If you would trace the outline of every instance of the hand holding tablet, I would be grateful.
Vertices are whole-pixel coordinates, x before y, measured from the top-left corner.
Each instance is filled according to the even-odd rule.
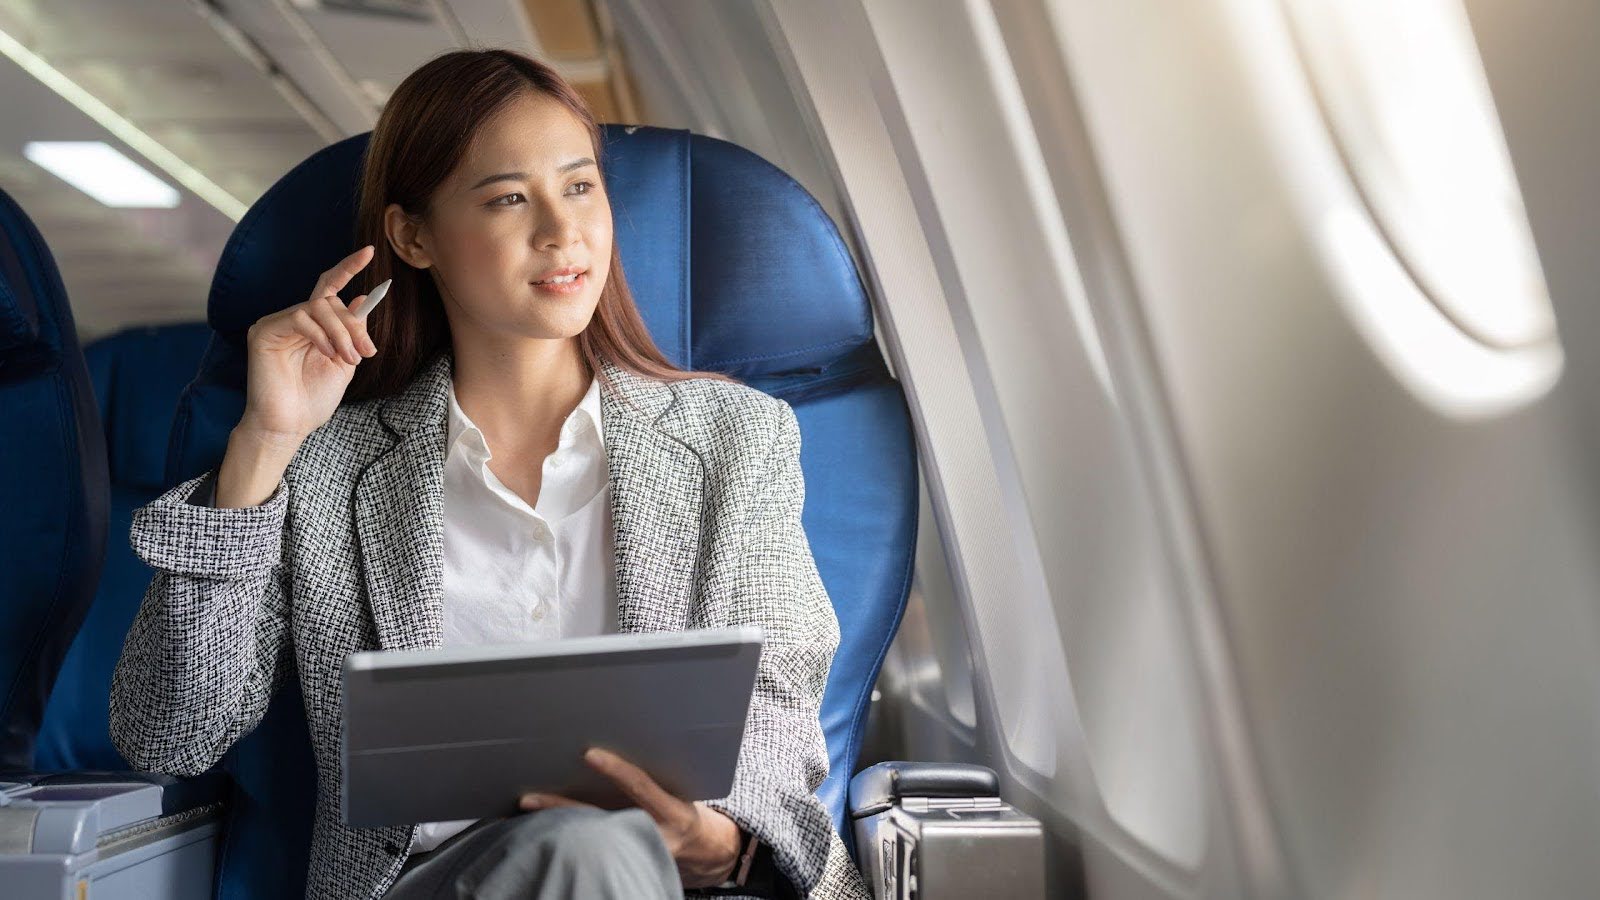
[[[725,882],[739,864],[747,874],[755,847],[753,842],[745,846],[739,826],[727,816],[701,802],[690,802],[677,797],[659,786],[647,772],[614,753],[598,748],[589,748],[583,757],[585,763],[608,778],[654,821],[669,852],[677,863],[684,886],[689,888],[713,886]],[[585,805],[561,796],[532,793],[522,796],[519,806],[526,811],[566,806]]]
[[[757,627],[651,634],[622,634],[544,642],[353,654],[345,659],[341,794],[344,822],[357,828],[516,814],[521,797],[530,793],[611,808],[636,805],[642,782],[630,792],[611,776],[624,768],[585,765],[584,752],[597,747],[647,775],[654,788],[686,802],[724,797],[731,790],[763,640]]]

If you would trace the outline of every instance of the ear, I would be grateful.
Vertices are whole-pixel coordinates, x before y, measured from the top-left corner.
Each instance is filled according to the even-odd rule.
[[[427,247],[427,236],[425,223],[421,218],[410,215],[398,204],[391,203],[384,211],[384,231],[395,254],[414,268],[427,269],[433,265],[432,257]]]

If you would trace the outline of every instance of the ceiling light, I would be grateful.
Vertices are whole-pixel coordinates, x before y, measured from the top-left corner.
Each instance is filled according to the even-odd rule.
[[[28,142],[22,151],[25,157],[107,206],[116,207],[175,208],[181,199],[178,191],[106,143],[98,141],[72,141],[68,142]]]
[[[4,31],[0,29],[0,52],[103,127],[124,144],[135,151],[193,193],[235,222],[243,217],[247,206],[88,91],[56,69]]]

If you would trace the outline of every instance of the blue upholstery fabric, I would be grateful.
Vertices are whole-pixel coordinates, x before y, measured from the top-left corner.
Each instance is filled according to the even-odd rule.
[[[105,549],[108,478],[99,418],[64,287],[54,261],[35,226],[9,196],[0,191],[0,408],[5,436],[0,442],[0,561],[6,591],[0,606],[0,768],[31,768],[36,734],[58,667],[92,599]]]
[[[130,328],[92,343],[84,350],[105,429],[112,483],[158,492],[163,489],[168,447],[178,399],[194,375],[213,333],[205,322]]]
[[[602,158],[625,275],[654,338],[669,358],[681,367],[724,371],[793,404],[802,430],[802,463],[809,485],[803,525],[840,620],[842,635],[822,711],[833,770],[820,791],[844,837],[845,796],[863,731],[868,698],[905,604],[916,528],[917,473],[911,424],[902,393],[890,376],[874,341],[870,305],[853,262],[834,224],[802,188],[778,169],[741,147],[684,131],[607,125]],[[214,280],[208,316],[217,335],[181,403],[173,432],[166,483],[193,477],[218,462],[243,406],[244,333],[256,319],[301,300],[319,274],[347,254],[353,245],[355,194],[366,134],[327,147],[296,167],[255,204],[230,238]],[[313,781],[311,758],[296,686],[274,700],[265,723],[230,751],[230,767],[255,805],[234,808],[229,827],[305,846]],[[223,861],[223,896],[291,896],[276,849],[230,839]]]
[[[873,324],[869,302],[850,256],[830,219],[811,195],[782,172],[743,148],[716,139],[693,137],[690,264],[682,270],[693,278],[692,307],[693,368],[721,371],[747,381],[754,377],[794,372],[817,375],[855,349],[873,342]],[[639,297],[640,306],[647,306],[657,298]],[[639,250],[661,258],[648,244]]]
[[[204,322],[130,329],[93,342],[84,349],[102,424],[111,477],[109,525],[104,568],[94,600],[62,663],[39,730],[34,766],[42,770],[129,769],[110,741],[108,726],[109,682],[125,636],[154,572],[133,553],[128,538],[133,510],[155,498],[162,490],[168,443],[179,395],[195,372],[212,332]]]

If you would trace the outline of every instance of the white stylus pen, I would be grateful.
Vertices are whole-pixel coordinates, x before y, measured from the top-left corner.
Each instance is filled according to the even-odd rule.
[[[358,318],[366,318],[369,314],[386,295],[392,281],[392,277],[377,285],[369,294],[367,299],[362,308],[357,314]]]

